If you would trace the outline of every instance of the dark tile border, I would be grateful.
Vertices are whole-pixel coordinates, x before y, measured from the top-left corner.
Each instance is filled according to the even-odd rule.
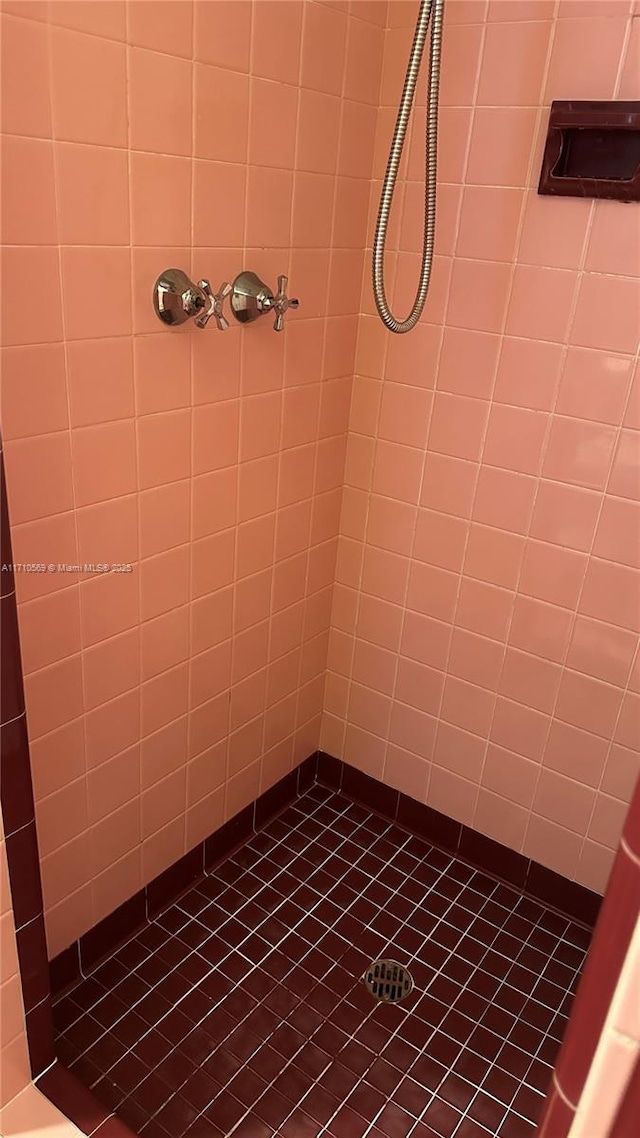
[[[461,858],[475,867],[543,902],[569,918],[591,928],[595,922],[601,901],[599,896],[513,851],[323,752],[316,752],[208,838],[52,961],[50,967],[52,989],[56,995],[88,972],[189,887],[204,872],[231,853],[317,781],[339,791],[417,836]]]
[[[435,810],[320,751],[317,761],[317,779],[320,783],[342,791],[384,817],[436,845],[456,855],[492,876],[521,890],[571,919],[592,928],[595,923],[603,900],[598,894],[562,876]]]
[[[135,1138],[134,1133],[119,1119],[109,1113],[96,1098],[63,1064],[56,1062],[53,1067],[40,1077],[37,1084],[39,1090],[68,1118],[86,1135],[100,1135],[100,1138]]]
[[[288,807],[295,798],[305,793],[315,782],[317,758],[314,754],[225,824],[118,908],[50,962],[49,969],[51,988],[56,995],[77,982],[83,974],[92,971],[101,959],[112,954],[115,949],[186,891],[205,871],[230,854],[272,818]]]

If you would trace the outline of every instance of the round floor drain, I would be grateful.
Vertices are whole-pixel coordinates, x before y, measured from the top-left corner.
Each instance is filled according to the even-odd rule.
[[[373,962],[367,970],[363,978],[364,984],[372,996],[377,1000],[392,1003],[397,1003],[408,995],[413,990],[414,982],[409,970],[398,962],[390,959],[381,959]]]

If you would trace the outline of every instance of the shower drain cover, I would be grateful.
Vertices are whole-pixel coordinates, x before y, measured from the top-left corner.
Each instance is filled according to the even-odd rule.
[[[409,970],[398,962],[390,959],[381,959],[373,962],[367,970],[363,978],[365,986],[371,995],[379,1001],[397,1003],[408,995],[413,990],[414,982]]]

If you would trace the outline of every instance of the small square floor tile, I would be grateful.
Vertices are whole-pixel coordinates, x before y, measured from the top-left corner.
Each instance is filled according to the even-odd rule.
[[[234,1138],[451,1138],[532,1138],[589,942],[584,929],[325,787],[316,786],[216,867],[54,1005],[59,1054],[106,1105],[145,1138],[219,1138],[233,1130]],[[373,1000],[361,980],[372,958],[398,958],[412,973],[416,987],[404,1003],[396,1006]]]

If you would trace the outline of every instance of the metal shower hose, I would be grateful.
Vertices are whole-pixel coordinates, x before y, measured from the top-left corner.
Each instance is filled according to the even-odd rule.
[[[383,185],[373,245],[373,289],[377,310],[383,322],[390,331],[400,334],[412,330],[421,315],[428,292],[433,258],[436,212],[437,123],[444,0],[421,0],[420,8]],[[403,148],[430,19],[433,13],[427,94],[425,203],[422,260],[418,290],[411,311],[405,320],[397,320],[390,311],[384,287],[384,257],[388,223]]]

